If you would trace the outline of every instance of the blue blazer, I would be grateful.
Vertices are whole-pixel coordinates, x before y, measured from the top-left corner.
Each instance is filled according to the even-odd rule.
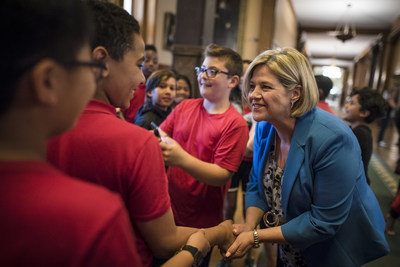
[[[283,209],[286,219],[286,223],[282,225],[282,232],[287,242],[300,249],[303,255],[310,266],[360,266],[364,263],[385,255],[390,251],[384,235],[385,222],[379,205],[372,191],[366,182],[359,144],[351,129],[339,118],[318,108],[314,108],[308,113],[297,119],[283,176],[281,200]],[[257,123],[254,144],[253,167],[247,187],[246,200],[246,208],[252,206],[268,212],[268,208],[264,192],[262,178],[264,174],[266,159],[275,137],[275,131],[272,125],[265,121]]]

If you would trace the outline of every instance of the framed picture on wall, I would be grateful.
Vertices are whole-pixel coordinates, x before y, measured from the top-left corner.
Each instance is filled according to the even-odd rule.
[[[163,41],[163,49],[170,50],[174,42],[175,28],[175,16],[173,13],[167,12],[166,12],[164,16],[164,22]]]

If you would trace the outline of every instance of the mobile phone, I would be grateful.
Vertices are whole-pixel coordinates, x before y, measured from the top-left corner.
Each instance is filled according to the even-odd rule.
[[[158,139],[159,137],[160,139],[159,129],[158,131],[158,126],[153,122],[149,123],[152,125],[150,126],[154,129],[154,133]]]

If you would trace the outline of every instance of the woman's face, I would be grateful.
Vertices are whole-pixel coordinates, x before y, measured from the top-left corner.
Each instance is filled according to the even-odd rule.
[[[154,88],[151,92],[152,104],[162,110],[166,110],[172,105],[175,96],[176,82],[175,78],[171,77],[166,79],[162,79],[162,80],[158,87]]]
[[[252,111],[253,118],[257,121],[267,121],[271,123],[282,121],[280,120],[290,117],[291,100],[290,95],[277,78],[270,70],[267,66],[262,65],[255,68],[252,76],[250,80],[249,101]]]
[[[181,79],[177,81],[176,95],[175,100],[174,100],[177,105],[185,99],[189,98],[190,94],[190,89],[188,84],[185,80]]]

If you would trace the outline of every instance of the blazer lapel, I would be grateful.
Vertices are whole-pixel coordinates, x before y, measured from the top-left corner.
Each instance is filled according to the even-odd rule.
[[[287,160],[285,165],[284,176],[281,189],[282,191],[282,208],[286,214],[289,199],[292,189],[298,173],[304,161],[304,149],[305,143],[311,123],[311,121],[315,112],[315,108],[309,112],[301,117],[297,119],[295,127]]]

